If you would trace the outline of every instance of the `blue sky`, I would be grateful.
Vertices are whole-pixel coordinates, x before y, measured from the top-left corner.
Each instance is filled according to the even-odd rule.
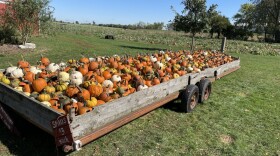
[[[92,23],[93,20],[98,24],[135,24],[141,21],[146,23],[163,22],[167,24],[169,20],[173,19],[175,15],[169,7],[173,5],[176,11],[180,13],[183,9],[183,5],[181,5],[182,0],[51,0],[50,5],[55,8],[54,16],[57,20],[61,20],[71,22],[78,21],[84,23]],[[240,7],[240,5],[249,2],[249,0],[207,0],[207,4],[208,8],[211,4],[218,4],[218,10],[224,15],[231,19],[233,15],[237,13]]]

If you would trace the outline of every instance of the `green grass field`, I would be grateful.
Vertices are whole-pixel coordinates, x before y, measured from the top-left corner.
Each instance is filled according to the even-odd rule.
[[[175,102],[166,105],[134,121],[87,145],[80,151],[70,153],[69,155],[188,155],[280,155],[280,118],[279,114],[280,110],[280,56],[270,56],[254,55],[250,54],[254,49],[265,50],[275,47],[280,48],[279,44],[274,44],[270,45],[252,42],[234,41],[228,41],[228,52],[232,55],[241,58],[241,68],[237,71],[213,83],[213,91],[210,99],[203,104],[198,106],[192,113],[187,114],[178,112],[175,106]],[[101,55],[124,54],[124,53],[133,54],[140,52],[152,52],[164,49],[170,49],[177,50],[190,48],[185,44],[181,44],[173,45],[161,43],[151,43],[147,41],[130,41],[124,38],[120,38],[116,40],[106,40],[97,35],[91,34],[88,35],[70,32],[66,32],[62,34],[58,33],[57,36],[44,38],[42,37],[33,38],[32,41],[37,44],[38,48],[32,52],[23,54],[26,59],[34,64],[42,53],[50,58],[55,62],[72,58],[79,58],[82,53],[89,56],[94,54]],[[24,123],[25,130],[24,137],[19,138],[12,135],[7,129],[1,121],[0,124],[0,155],[57,155],[57,151],[55,147],[53,138],[35,127],[28,124]],[[216,39],[211,40],[200,38],[197,41],[197,48],[208,49],[208,48],[219,49],[221,41]],[[4,68],[8,66],[8,61],[15,65],[21,54],[10,54],[8,55],[1,55],[0,59],[1,63],[0,68]],[[58,152],[59,156],[64,153]]]

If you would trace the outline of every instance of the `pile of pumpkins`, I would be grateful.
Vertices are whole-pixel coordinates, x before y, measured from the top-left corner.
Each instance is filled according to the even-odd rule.
[[[66,62],[54,63],[49,60],[49,58],[43,56],[38,60],[38,64],[34,66],[30,65],[23,57],[17,64],[17,66],[11,66],[6,68],[4,72],[0,72],[0,81],[5,84],[9,85],[19,92],[22,92],[26,95],[39,101],[46,106],[56,110],[62,114],[66,114],[75,109],[76,115],[80,115],[90,111],[97,106],[113,100],[159,84],[179,77],[185,74],[199,72],[207,68],[211,68],[216,67],[234,60],[232,57],[223,53],[214,51],[203,51],[203,50],[192,52],[182,50],[177,52],[167,51],[161,51],[151,54],[138,54],[135,56],[126,55],[122,56],[115,55],[110,57],[105,56],[101,57],[88,57],[82,56],[79,60],[71,59]]]

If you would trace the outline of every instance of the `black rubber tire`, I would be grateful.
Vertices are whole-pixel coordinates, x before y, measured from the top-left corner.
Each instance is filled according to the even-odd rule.
[[[199,94],[199,90],[197,86],[195,85],[188,85],[186,89],[186,90],[183,91],[180,96],[181,100],[181,102],[179,106],[181,111],[187,113],[192,112],[195,107],[198,103]]]
[[[210,80],[208,79],[204,79],[200,81],[199,86],[199,98],[198,102],[201,103],[202,103],[207,100],[210,96],[212,88],[212,85]]]

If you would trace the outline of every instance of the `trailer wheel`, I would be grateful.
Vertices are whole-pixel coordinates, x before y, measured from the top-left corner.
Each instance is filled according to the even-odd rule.
[[[212,87],[211,82],[209,79],[204,79],[200,81],[199,86],[199,98],[198,102],[201,103],[202,103],[207,100],[210,96]]]
[[[187,90],[184,90],[180,96],[181,96],[181,100],[180,107],[181,111],[186,112],[184,113],[188,113],[190,112],[194,109],[198,102],[199,94],[199,90],[197,86],[195,85],[188,85],[186,89]]]

